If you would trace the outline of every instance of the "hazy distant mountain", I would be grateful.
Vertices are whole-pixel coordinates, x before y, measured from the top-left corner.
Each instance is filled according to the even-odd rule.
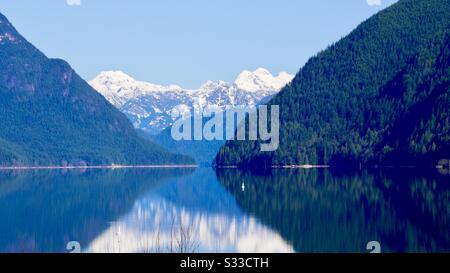
[[[243,168],[262,168],[277,165],[308,164],[327,164],[344,166],[375,165],[420,165],[435,166],[440,159],[449,158],[450,151],[450,0],[401,0],[364,22],[349,35],[309,60],[296,76],[294,80],[268,103],[280,106],[280,148],[274,152],[260,152],[260,143],[249,141],[229,141],[220,151],[216,159],[216,165],[237,165]]]
[[[239,75],[234,83],[208,81],[196,90],[185,89],[177,85],[163,86],[136,80],[121,71],[109,71],[101,73],[89,83],[94,88],[116,107],[126,114],[136,128],[140,129],[152,134],[157,134],[174,123],[171,114],[174,108],[184,110],[189,108],[202,109],[207,106],[217,106],[224,110],[227,105],[256,105],[264,98],[274,95],[284,86],[292,80],[293,76],[283,72],[274,77],[267,69],[259,68],[253,72],[244,71]]]
[[[165,150],[139,137],[126,117],[116,109],[77,75],[75,71],[63,60],[49,59],[21,36],[6,18],[0,13],[0,165],[44,165],[132,163],[148,164],[159,163],[176,163],[193,162],[188,158],[171,154]]]

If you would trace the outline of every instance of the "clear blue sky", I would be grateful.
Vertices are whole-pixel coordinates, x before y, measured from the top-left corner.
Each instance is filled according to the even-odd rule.
[[[76,2],[80,0],[0,0],[0,10],[26,38],[40,49],[48,56],[67,60],[81,76],[88,80],[105,70],[121,70],[138,79],[160,84],[178,84],[184,87],[195,88],[207,80],[220,80],[233,81],[240,71],[264,67],[275,73],[283,71],[295,74],[310,57],[347,34],[360,23],[378,11],[395,2],[395,0],[341,0],[82,0],[80,5],[68,5],[67,1]]]

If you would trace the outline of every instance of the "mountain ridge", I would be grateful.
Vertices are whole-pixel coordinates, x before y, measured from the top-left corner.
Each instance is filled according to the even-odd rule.
[[[0,117],[0,165],[16,166],[57,165],[89,165],[117,163],[122,164],[151,164],[193,162],[186,157],[173,154],[158,146],[139,137],[127,118],[85,82],[65,61],[58,59],[49,59],[23,37],[19,33],[4,15],[0,13]]]
[[[136,80],[122,71],[107,71],[101,73],[88,83],[120,110],[127,115],[135,127],[151,134],[158,134],[173,123],[172,110],[177,109],[184,111],[192,108],[198,112],[208,106],[216,106],[223,110],[228,106],[245,105],[256,105],[264,98],[275,95],[280,88],[287,84],[294,77],[283,71],[274,77],[267,69],[259,68],[253,72],[245,71],[241,72],[234,83],[230,83],[223,81],[207,81],[197,89],[186,89],[176,85],[164,86]]]

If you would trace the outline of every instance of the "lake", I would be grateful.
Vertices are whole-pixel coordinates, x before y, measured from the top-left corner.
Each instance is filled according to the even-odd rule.
[[[231,169],[217,171],[206,168],[192,169],[29,170],[0,171],[0,252],[70,252],[65,248],[70,241],[78,242],[83,252],[311,252],[368,252],[366,246],[369,241],[379,241],[382,252],[450,252],[450,176],[441,174],[437,170],[419,171],[414,169],[392,170],[372,170],[349,173],[325,169],[276,170],[269,173],[258,175]]]

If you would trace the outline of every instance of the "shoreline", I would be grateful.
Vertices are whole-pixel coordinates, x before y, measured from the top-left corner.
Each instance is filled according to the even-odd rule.
[[[331,166],[327,165],[312,165],[307,164],[303,165],[288,165],[276,166],[278,165],[272,166],[272,169],[316,169],[327,168],[331,168]]]
[[[198,165],[99,165],[97,166],[0,166],[0,170],[60,170],[81,169],[170,169],[193,168],[198,168]]]
[[[387,165],[385,166],[371,166],[359,168],[353,168],[356,169],[419,169],[426,168],[447,169],[447,167],[445,166],[438,166],[440,165],[434,166],[421,166],[405,165],[395,166],[391,165]],[[307,165],[274,165],[269,167],[268,169],[326,169],[337,168],[341,168],[337,166],[325,165],[311,165],[305,164]],[[230,165],[226,166],[214,166],[214,168],[221,169],[238,169],[240,168],[236,165]]]
[[[273,166],[272,166],[268,169],[316,169],[327,168],[331,168],[331,166],[327,165],[279,165],[275,165]],[[239,167],[235,165],[230,165],[228,166],[215,166],[215,168],[222,169],[239,169]]]

